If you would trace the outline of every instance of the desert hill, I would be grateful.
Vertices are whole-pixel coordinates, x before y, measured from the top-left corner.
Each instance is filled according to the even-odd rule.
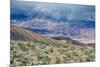
[[[73,40],[72,40],[68,38],[67,39],[61,38],[60,40],[56,38],[51,38],[42,36],[39,34],[34,33],[24,28],[15,26],[11,26],[11,33],[10,50],[10,55],[11,53],[10,58],[11,60],[10,61],[11,65],[23,66],[38,65],[50,64],[69,63],[86,62],[90,62],[95,61],[95,49],[91,47],[83,46],[82,45],[84,44],[78,45],[81,44],[75,41],[73,44]],[[63,39],[68,41],[62,42]]]

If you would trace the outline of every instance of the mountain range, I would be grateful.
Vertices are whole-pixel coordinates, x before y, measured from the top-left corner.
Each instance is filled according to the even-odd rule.
[[[44,36],[50,36],[48,37],[59,36],[70,37],[70,38],[78,40],[84,43],[92,43],[90,42],[94,43],[95,28],[94,30],[95,26],[95,22],[93,21],[72,21],[68,22],[64,21],[59,22],[48,19],[40,18],[32,18],[34,19],[24,20],[11,20],[11,25],[22,27],[27,28],[27,29],[32,31],[33,32],[38,33]],[[89,35],[87,34],[90,33]],[[86,41],[87,40],[89,41]]]
[[[41,34],[34,32],[31,31],[27,28],[20,27],[11,25],[11,40],[16,40],[29,41],[38,41],[50,44],[59,44],[66,43],[64,44],[69,43],[71,43],[75,45],[82,46],[88,47],[87,46],[91,47],[95,47],[95,45],[96,44],[92,43],[85,44],[76,40],[74,40],[68,37],[58,36],[51,37],[47,36],[49,37],[45,36],[42,36]]]

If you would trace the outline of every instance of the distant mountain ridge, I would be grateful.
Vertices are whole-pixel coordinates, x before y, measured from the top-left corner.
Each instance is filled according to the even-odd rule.
[[[82,40],[83,44],[85,42],[91,43],[93,41],[94,43],[95,29],[95,21],[75,21],[77,20],[73,21],[71,20],[70,22],[66,21],[58,21],[54,20],[47,18],[49,19],[45,18],[31,18],[33,19],[23,20],[17,20],[15,19],[11,20],[11,25],[17,26],[20,27],[28,28],[29,29],[33,32],[40,33],[38,34],[43,34],[49,36],[50,35],[51,37],[51,35],[55,36],[59,36],[64,35],[62,36],[73,38],[71,39],[76,38],[77,39],[84,38],[83,42]],[[90,35],[87,34],[90,33]]]
[[[89,47],[93,46],[92,47],[95,45],[91,44],[93,45],[89,44],[85,44],[78,41],[72,39],[68,37],[53,37],[41,36],[41,34],[32,32],[26,28],[19,27],[11,25],[11,40],[15,40],[28,41],[38,41],[43,42],[49,44],[53,44],[57,45],[58,44],[62,44],[63,42],[63,44],[70,43],[77,46],[85,46],[83,47],[91,46]],[[62,42],[62,40],[63,40],[63,41]],[[65,41],[66,42],[64,42],[64,41]]]

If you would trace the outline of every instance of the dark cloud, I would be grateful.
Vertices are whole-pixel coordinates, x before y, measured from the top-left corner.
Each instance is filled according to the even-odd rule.
[[[33,2],[18,1],[16,1],[12,0],[11,3],[11,17],[16,18],[18,17],[16,16],[20,17],[24,17],[21,19],[32,18],[36,17],[40,18],[42,17],[51,19],[55,20],[59,20],[63,21],[62,20],[66,21],[77,20],[84,21],[82,20],[87,21],[95,21],[95,16],[94,18],[95,14],[95,6],[87,5],[82,5],[68,4],[63,4],[51,3],[47,3]]]

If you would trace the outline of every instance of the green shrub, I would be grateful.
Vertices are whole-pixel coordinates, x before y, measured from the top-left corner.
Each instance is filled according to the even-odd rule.
[[[11,57],[10,62],[10,63],[15,65],[22,66],[34,65],[45,64],[54,64],[63,63],[82,62],[88,62],[95,61],[95,50],[94,48],[82,47],[77,46],[77,47],[69,43],[68,44],[60,45],[56,46],[58,45],[51,44],[47,45],[46,43],[42,42],[36,42],[32,41],[34,42],[20,41],[15,41],[11,40],[10,51],[11,49],[10,59]]]

